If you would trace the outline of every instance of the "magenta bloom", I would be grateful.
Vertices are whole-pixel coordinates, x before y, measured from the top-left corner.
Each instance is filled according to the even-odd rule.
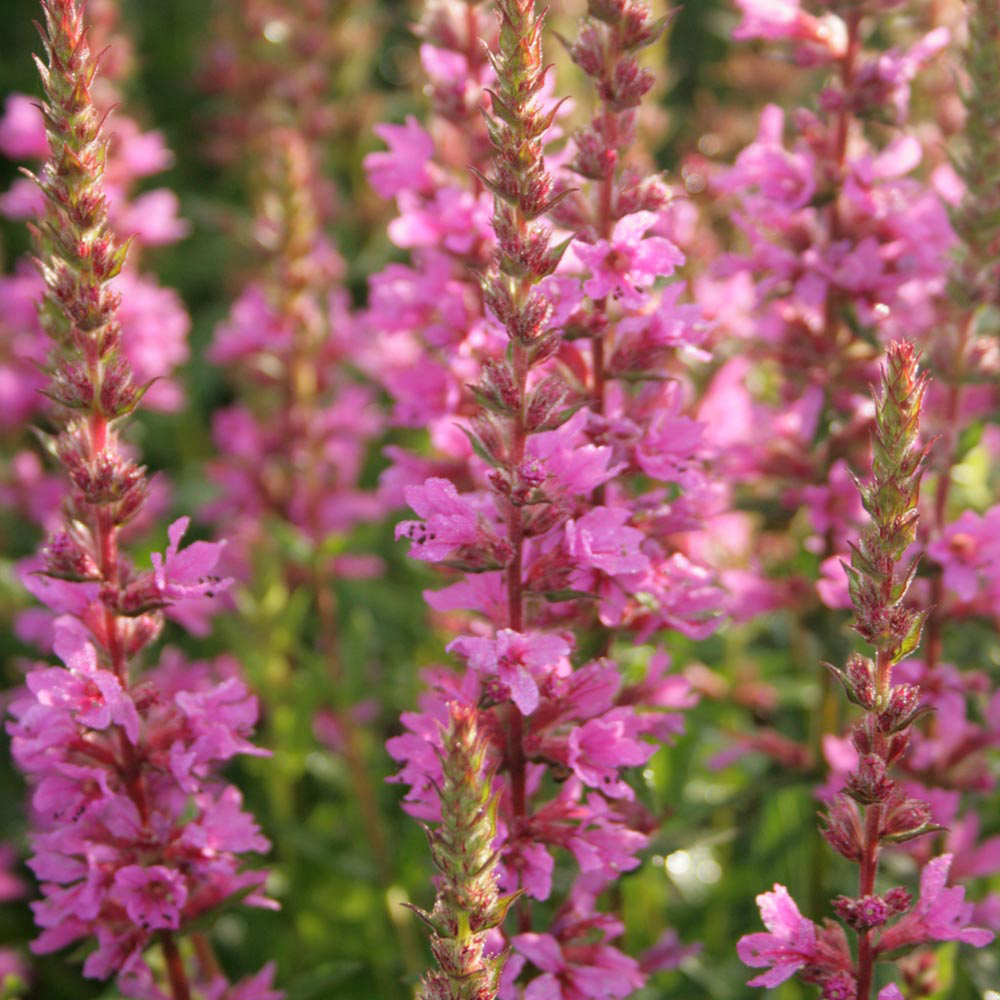
[[[3,116],[0,120],[0,152],[12,160],[31,159],[43,159],[49,155],[49,147],[43,118],[34,99],[22,94],[13,93],[7,97]]]
[[[371,185],[383,198],[391,198],[403,191],[419,191],[427,186],[429,179],[426,165],[434,153],[434,142],[413,116],[409,115],[404,125],[383,124],[374,126],[373,131],[389,145],[389,151],[369,153],[362,163]]]
[[[743,16],[743,20],[733,32],[733,37],[737,39],[759,37],[778,40],[789,36],[797,23],[803,16],[800,11],[799,0],[735,0]]]
[[[649,567],[649,559],[638,549],[644,537],[642,532],[626,525],[631,516],[626,508],[596,507],[575,521],[571,520],[565,526],[567,549],[578,567],[599,570],[610,575],[615,575],[642,572]]]
[[[647,303],[645,290],[649,289],[657,278],[670,276],[684,261],[684,254],[669,240],[659,236],[645,237],[646,232],[658,222],[658,216],[654,212],[640,211],[624,217],[616,223],[610,240],[599,240],[590,245],[582,243],[575,244],[575,254],[582,264],[590,269],[591,276],[584,284],[584,290],[589,297],[596,300],[612,296],[628,307],[639,308]]]
[[[914,908],[883,934],[878,945],[878,951],[884,952],[924,942],[957,940],[981,948],[994,940],[994,934],[986,929],[969,926],[973,913],[973,904],[965,902],[965,889],[959,886],[947,887],[947,881],[953,855],[945,854],[929,862],[922,871],[920,885],[920,896]]]
[[[229,579],[221,579],[211,575],[219,560],[225,541],[213,543],[202,541],[197,541],[180,550],[179,546],[191,519],[185,516],[174,522],[168,529],[168,548],[163,556],[156,552],[151,555],[156,585],[162,600],[166,602],[182,601],[188,598],[211,595],[227,588],[233,582]]]
[[[462,637],[453,641],[448,647],[448,651],[464,656],[470,668],[488,676],[493,674],[509,691],[509,696],[523,714],[531,714],[538,705],[539,696],[538,680],[548,672],[561,667],[570,651],[570,645],[560,636],[542,633],[519,633],[510,629],[501,629],[494,639],[469,637]]]
[[[735,0],[743,15],[743,20],[732,33],[735,39],[762,38],[772,40],[795,40],[812,43],[809,47],[828,54],[831,58],[841,56],[846,46],[847,37],[844,22],[836,15],[827,15],[818,19],[800,9],[799,0]]]
[[[742,936],[737,945],[737,953],[743,962],[752,967],[770,967],[768,971],[749,981],[747,985],[772,988],[789,979],[799,970],[814,961],[817,945],[817,929],[813,922],[803,917],[785,887],[775,883],[773,891],[757,895],[757,904],[768,933],[758,933]]]
[[[182,909],[187,897],[187,888],[183,877],[177,872],[161,865],[144,866],[140,865],[128,865],[116,871],[110,896],[124,907],[129,917],[142,928],[151,930],[164,929],[176,930],[180,923]]]
[[[568,763],[580,780],[614,798],[633,798],[632,789],[618,777],[620,767],[644,764],[656,750],[652,745],[635,739],[635,718],[627,708],[616,708],[599,718],[591,719],[571,732],[568,741]]]
[[[1000,557],[1000,507],[993,507],[983,515],[967,510],[927,547],[928,556],[942,566],[944,585],[962,601],[969,602],[975,599],[980,590],[980,580],[983,575],[995,576]]]
[[[526,933],[515,936],[512,943],[518,953],[527,958],[544,973],[530,982],[524,991],[524,1000],[589,1000],[596,997],[609,998],[625,998],[643,985],[644,978],[636,961],[612,946],[606,944],[576,945],[572,943],[564,945],[551,934]]]
[[[768,105],[763,109],[756,140],[739,154],[735,164],[720,182],[720,189],[732,191],[758,190],[763,198],[775,208],[789,212],[794,212],[808,205],[815,193],[816,159],[807,148],[790,152],[783,147],[785,112],[776,105]]]
[[[423,561],[436,562],[448,558],[456,548],[474,545],[480,537],[479,520],[475,511],[467,499],[459,495],[454,485],[446,479],[432,478],[420,485],[407,486],[405,490],[406,501],[423,521],[403,521],[396,526],[395,535],[397,539],[405,536],[412,541],[411,556]]]

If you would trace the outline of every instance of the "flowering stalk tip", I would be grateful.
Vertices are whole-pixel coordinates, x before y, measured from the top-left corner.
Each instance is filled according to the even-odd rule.
[[[871,523],[862,529],[858,545],[851,544],[851,565],[845,565],[856,616],[855,628],[864,639],[882,653],[883,668],[876,679],[878,698],[883,701],[888,694],[888,669],[918,646],[925,613],[906,608],[904,602],[916,573],[919,557],[914,557],[900,574],[896,566],[916,538],[920,484],[930,447],[919,442],[920,411],[927,384],[926,373],[918,374],[918,356],[910,343],[895,340],[888,346],[881,391],[876,398],[876,417],[872,440],[873,460],[871,482],[857,485],[864,508],[871,517]]]
[[[440,874],[435,905],[430,913],[414,908],[431,929],[431,948],[440,969],[425,976],[418,994],[419,1000],[494,1000],[507,953],[489,956],[484,953],[488,931],[502,924],[509,907],[521,892],[501,897],[498,891],[498,854],[493,845],[497,835],[498,796],[494,792],[487,762],[487,743],[479,729],[476,709],[452,703],[441,756],[443,777],[440,787],[441,823],[428,833],[432,855]]]

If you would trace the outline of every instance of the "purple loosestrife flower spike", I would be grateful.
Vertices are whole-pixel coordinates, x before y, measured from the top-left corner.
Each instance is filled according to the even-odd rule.
[[[38,265],[47,287],[41,322],[54,343],[49,394],[69,416],[53,447],[76,488],[66,503],[70,519],[85,525],[91,534],[93,562],[107,578],[116,559],[116,528],[136,515],[148,491],[144,471],[119,453],[113,423],[130,413],[142,395],[120,353],[119,297],[110,284],[123,265],[127,247],[119,247],[109,226],[107,205],[102,185],[106,149],[101,116],[89,94],[97,64],[87,45],[82,4],[68,0],[43,1],[47,66],[38,61],[47,99],[43,109],[51,154],[38,177],[48,207],[36,234]]]
[[[128,373],[115,365],[119,344],[118,300],[109,283],[123,266],[126,248],[117,247],[108,222],[108,209],[101,182],[106,152],[101,117],[89,92],[97,68],[86,41],[81,3],[46,0],[42,5],[45,18],[43,37],[49,65],[37,60],[47,99],[43,109],[51,153],[38,179],[47,202],[46,215],[36,233],[40,268],[47,287],[42,323],[58,347],[60,367],[55,374],[53,395],[69,409],[90,413],[97,425],[125,414],[137,401]],[[85,381],[70,378],[75,361],[81,361],[88,377]]]
[[[443,777],[439,789],[442,822],[428,833],[433,859],[440,872],[436,901],[430,913],[414,908],[432,929],[431,947],[440,969],[425,976],[418,994],[419,1000],[494,1000],[507,952],[491,956],[484,954],[488,931],[500,925],[517,894],[501,897],[498,891],[498,855],[493,846],[497,833],[497,795],[493,792],[485,739],[479,730],[476,709],[453,703],[449,707],[451,720],[443,737],[442,768]]]
[[[863,506],[872,519],[861,531],[859,545],[851,545],[851,565],[846,566],[858,633],[880,653],[875,676],[876,706],[880,711],[888,706],[892,665],[907,656],[918,644],[925,613],[908,609],[904,603],[918,565],[915,558],[900,572],[898,563],[915,540],[920,482],[930,448],[919,441],[920,410],[927,383],[927,375],[917,373],[917,358],[913,346],[896,340],[888,346],[880,396],[876,400],[876,422],[872,437],[873,459],[871,483],[858,485]]]
[[[230,583],[212,576],[222,545],[200,542],[179,548],[188,520],[182,517],[169,528],[169,549],[141,573],[120,550],[120,529],[140,512],[147,494],[146,472],[122,452],[117,431],[143,395],[120,351],[119,294],[110,286],[126,256],[110,228],[103,180],[106,152],[101,115],[91,95],[98,62],[89,49],[81,0],[43,0],[46,63],[38,62],[46,97],[43,111],[50,154],[37,180],[47,202],[44,218],[35,231],[38,265],[47,289],[41,320],[54,343],[50,375],[59,429],[49,447],[71,479],[60,526],[43,552],[42,571],[25,582],[53,611],[52,648],[64,666],[34,669],[10,709],[11,754],[33,784],[32,868],[41,883],[42,898],[32,905],[42,933],[32,946],[40,954],[55,951],[76,940],[97,938],[82,971],[90,978],[117,976],[123,994],[150,996],[157,990],[142,954],[154,942],[162,946],[170,997],[189,1000],[192,986],[175,936],[234,896],[246,895],[249,903],[269,905],[260,892],[264,874],[241,871],[239,855],[268,848],[234,787],[218,780],[213,768],[239,753],[260,753],[246,739],[257,717],[256,701],[235,676],[222,681],[174,658],[134,682],[131,666],[163,626],[163,613],[210,596]]]
[[[818,948],[812,926],[797,934],[794,949],[788,932],[774,930],[776,904],[761,896],[761,914],[779,947],[766,935],[750,935],[740,940],[740,956],[751,965],[771,965],[771,971],[753,981],[755,985],[774,985],[793,974],[824,987],[823,997],[871,1000],[875,960],[905,944],[958,939],[979,946],[993,939],[990,932],[968,926],[972,911],[961,888],[944,889],[951,856],[936,859],[923,870],[921,901],[911,910],[911,895],[897,886],[879,897],[874,890],[882,845],[907,841],[941,828],[931,824],[929,806],[910,797],[887,773],[906,750],[911,723],[921,714],[919,691],[913,684],[892,685],[892,669],[917,646],[925,613],[906,606],[904,602],[916,570],[916,560],[900,566],[915,538],[920,482],[930,447],[920,442],[920,415],[928,377],[918,372],[918,356],[910,342],[894,341],[888,345],[876,406],[871,479],[858,487],[871,523],[865,526],[847,567],[858,633],[875,649],[875,660],[853,655],[845,671],[836,671],[852,702],[862,707],[866,715],[851,731],[859,762],[830,811],[823,833],[835,850],[861,866],[857,898],[840,896],[832,903],[837,914],[858,935],[857,959],[851,963],[843,932],[836,928],[837,948]],[[938,920],[928,919],[932,898],[937,899],[944,915]],[[798,914],[786,893],[782,910]],[[766,938],[770,951],[756,946]]]
[[[920,443],[920,414],[928,377],[918,371],[918,357],[911,343],[893,340],[887,347],[880,391],[876,395],[875,426],[872,435],[872,474],[868,484],[857,483],[862,503],[872,521],[862,528],[858,545],[851,545],[851,562],[846,567],[855,615],[855,629],[876,651],[876,660],[852,661],[850,675],[869,675],[874,696],[870,703],[860,699],[866,715],[852,732],[859,759],[857,770],[848,776],[844,792],[861,806],[863,814],[857,852],[860,866],[858,900],[841,900],[837,909],[858,935],[856,994],[858,1000],[869,1000],[876,952],[871,931],[885,919],[875,922],[861,916],[879,909],[875,886],[881,843],[899,834],[910,838],[931,829],[919,804],[908,800],[886,771],[903,752],[908,738],[906,730],[918,707],[909,689],[894,698],[891,669],[917,647],[926,612],[910,608],[904,603],[917,568],[918,556],[900,571],[899,564],[915,540],[920,483],[930,446]],[[917,828],[897,830],[901,816],[911,817]],[[901,714],[900,701],[908,703]]]
[[[511,965],[533,995],[627,996],[641,986],[649,969],[611,944],[625,930],[618,918],[596,908],[603,889],[634,868],[655,824],[623,773],[646,762],[656,750],[649,737],[667,742],[680,724],[676,713],[641,710],[685,707],[693,702],[684,679],[669,676],[666,653],[651,654],[645,680],[626,686],[617,665],[604,654],[584,663],[588,648],[610,649],[582,638],[599,615],[646,639],[661,625],[700,614],[686,594],[673,593],[675,576],[701,576],[676,552],[654,568],[639,522],[655,533],[671,516],[654,496],[634,519],[616,477],[628,468],[689,485],[688,450],[700,427],[672,410],[640,447],[638,433],[620,442],[611,428],[592,428],[580,377],[588,365],[573,343],[560,340],[583,303],[582,279],[541,216],[569,203],[573,187],[551,176],[542,155],[547,131],[560,106],[545,92],[539,20],[530,2],[501,2],[498,41],[485,47],[495,78],[484,128],[494,151],[492,165],[472,172],[492,198],[492,233],[474,245],[441,232],[416,258],[445,276],[484,270],[478,257],[495,244],[483,281],[483,301],[499,322],[487,321],[476,338],[447,332],[458,311],[436,306],[423,321],[408,320],[430,347],[421,356],[446,357],[450,367],[441,386],[460,376],[478,405],[467,432],[476,453],[467,461],[440,462],[402,492],[419,518],[396,526],[416,558],[464,571],[467,579],[428,598],[434,608],[476,609],[493,628],[459,636],[448,647],[468,668],[463,675],[434,671],[422,714],[406,717],[407,733],[389,741],[388,750],[404,764],[398,780],[411,785],[406,808],[422,818],[437,818],[440,762],[433,751],[449,700],[478,707],[494,765],[503,778],[498,807],[504,836],[498,847],[501,884],[542,902],[555,896],[557,866],[575,865],[577,875],[550,919],[522,903]],[[393,150],[368,164],[376,182],[407,206],[426,206],[448,158],[412,122],[385,135]],[[635,286],[629,309],[646,310],[651,283],[674,267],[657,270],[652,258],[668,241],[644,236],[654,222],[651,213],[625,208],[615,256],[598,251],[593,280]],[[449,406],[463,418],[471,410],[464,389]],[[611,483],[611,507],[595,501],[600,486]],[[432,291],[430,267],[423,270],[421,297]],[[664,456],[657,438],[671,438],[675,450]],[[653,325],[656,318],[629,315],[640,326]],[[651,338],[638,331],[639,356]],[[657,402],[643,392],[637,410]],[[417,272],[396,273],[409,286]],[[679,512],[673,530],[691,522]],[[616,385],[612,405],[616,419],[620,402]],[[430,429],[436,448],[447,438]],[[543,768],[554,780],[537,782]],[[672,961],[651,953],[650,963]]]
[[[543,111],[538,98],[546,74],[541,41],[543,17],[536,14],[534,0],[503,0],[498,4],[499,36],[496,51],[488,54],[496,74],[496,91],[490,91],[491,112],[486,118],[489,137],[495,151],[491,175],[481,179],[494,196],[493,226],[498,241],[493,264],[482,285],[486,303],[505,327],[511,344],[507,357],[486,369],[476,394],[480,400],[494,396],[494,384],[503,386],[500,397],[506,412],[499,414],[502,429],[496,433],[496,423],[488,410],[481,407],[477,420],[478,439],[484,455],[495,466],[490,481],[505,512],[510,557],[505,570],[508,627],[518,633],[524,629],[523,587],[523,558],[526,533],[525,505],[531,501],[538,483],[526,458],[527,416],[531,409],[528,387],[529,370],[556,352],[559,332],[548,328],[550,314],[534,285],[554,272],[569,241],[552,248],[550,229],[538,219],[553,206],[552,179],[545,167],[541,141],[557,110]],[[508,723],[508,756],[515,818],[526,814],[522,708],[512,705]]]

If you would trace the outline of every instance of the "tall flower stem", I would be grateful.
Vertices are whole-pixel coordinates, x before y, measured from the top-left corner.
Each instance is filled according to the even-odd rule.
[[[35,785],[34,858],[43,896],[34,906],[42,932],[33,947],[46,954],[78,939],[97,938],[82,968],[88,978],[117,977],[125,994],[142,978],[152,990],[153,976],[142,960],[147,947],[160,944],[169,991],[174,1000],[190,1000],[192,991],[175,936],[238,892],[259,888],[263,876],[239,871],[238,853],[267,849],[252,819],[239,808],[240,793],[213,774],[213,763],[255,748],[245,740],[256,715],[256,704],[236,678],[194,691],[164,663],[138,678],[141,653],[160,633],[163,609],[189,598],[208,597],[229,584],[212,575],[222,546],[201,541],[178,552],[187,519],[173,523],[166,555],[154,554],[150,571],[135,567],[121,543],[123,530],[141,512],[148,493],[146,471],[130,457],[119,435],[144,393],[123,350],[119,292],[112,282],[121,272],[126,252],[111,229],[104,174],[107,163],[106,117],[92,96],[99,60],[90,50],[82,0],[43,0],[45,61],[37,60],[47,102],[41,107],[50,153],[37,180],[45,198],[45,215],[34,233],[38,266],[47,290],[39,318],[52,343],[47,390],[56,431],[45,442],[68,476],[60,521],[43,551],[37,594],[57,616],[51,625],[51,646],[66,668],[42,667],[29,674],[25,692],[11,707],[12,754]],[[198,732],[198,708],[213,701],[213,726],[226,737],[207,741]],[[58,774],[58,803],[40,808],[39,793]],[[164,757],[183,748],[188,771],[181,775]],[[54,840],[65,876],[51,879]],[[227,809],[225,830],[218,826],[218,808]],[[87,885],[88,903],[80,906],[82,886]],[[41,734],[47,741],[43,752],[35,744]]]
[[[551,181],[545,171],[540,140],[552,117],[541,112],[536,99],[544,77],[541,42],[542,18],[536,14],[534,0],[504,0],[497,6],[500,25],[498,52],[490,54],[497,76],[496,92],[492,94],[492,115],[488,127],[495,154],[493,175],[482,179],[495,198],[494,227],[499,238],[494,267],[484,281],[484,293],[492,310],[506,327],[510,340],[503,455],[498,455],[493,484],[502,495],[510,553],[505,569],[508,627],[518,633],[524,629],[523,559],[525,539],[525,506],[531,487],[524,482],[525,449],[529,431],[527,420],[529,370],[554,349],[555,335],[544,331],[546,312],[532,287],[555,269],[562,251],[548,248],[549,232],[536,221],[550,206]],[[524,721],[520,709],[512,703],[508,713],[507,756],[515,824],[526,815]]]
[[[935,359],[947,388],[943,422],[941,453],[930,534],[937,539],[945,533],[953,470],[958,458],[964,390],[968,379],[975,373],[974,350],[977,320],[983,309],[1000,301],[997,278],[997,229],[1000,117],[1000,70],[995,56],[1000,39],[1000,2],[996,0],[973,0],[968,5],[969,40],[965,60],[968,81],[964,89],[966,147],[954,162],[965,187],[964,197],[952,213],[952,223],[959,240],[957,255],[948,289],[954,306],[953,337],[943,336]],[[946,595],[942,572],[937,572],[932,581],[931,608],[926,631],[926,666],[931,671],[941,660]]]
[[[848,778],[847,792],[865,811],[859,852],[858,906],[874,895],[880,849],[892,827],[886,819],[893,802],[894,785],[886,771],[904,752],[908,739],[907,730],[919,713],[919,689],[892,685],[892,668],[918,646],[926,614],[906,607],[904,602],[917,567],[917,559],[901,572],[898,563],[915,539],[920,482],[930,448],[919,443],[920,414],[927,378],[917,372],[917,358],[911,344],[896,341],[889,345],[880,393],[876,397],[876,424],[873,436],[873,469],[870,483],[858,488],[872,523],[862,530],[859,544],[852,547],[851,565],[847,567],[851,597],[855,607],[857,632],[876,649],[875,661],[854,658],[841,678],[850,697],[867,711],[862,721],[855,725],[852,738],[859,755],[858,769]],[[870,1000],[876,954],[871,945],[872,926],[859,921],[854,925],[858,935],[857,1000]],[[919,822],[915,831],[903,831],[907,836],[920,834],[924,824]]]
[[[161,938],[161,944],[172,1000],[191,1000],[191,991],[184,965],[178,946],[174,937],[170,932],[164,932]]]

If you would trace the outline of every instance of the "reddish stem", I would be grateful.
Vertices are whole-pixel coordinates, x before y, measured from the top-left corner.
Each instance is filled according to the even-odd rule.
[[[605,411],[606,378],[605,363],[605,346],[603,330],[599,330],[591,339],[592,355],[592,387],[590,408],[596,413],[602,415]],[[599,194],[598,215],[598,239],[610,240],[613,230],[613,220],[612,216],[615,175],[615,169],[613,166],[601,183]],[[593,495],[594,505],[601,505],[605,502],[606,490],[603,484],[595,488]],[[606,310],[606,299],[602,298],[594,302],[595,317],[602,316]],[[609,112],[606,107],[603,110],[606,116]]]
[[[203,932],[193,932],[188,936],[194,948],[197,960],[203,978],[208,981],[223,977],[224,974],[211,943]]]
[[[878,865],[879,845],[879,835],[882,823],[883,806],[876,804],[866,806],[865,819],[865,840],[859,880],[859,898],[873,894]],[[858,953],[857,1000],[869,1000],[871,992],[874,966],[874,956],[869,930],[858,931]]]
[[[173,1000],[191,1000],[191,992],[182,958],[175,940],[170,932],[164,932],[161,937],[161,943],[171,994]]]

